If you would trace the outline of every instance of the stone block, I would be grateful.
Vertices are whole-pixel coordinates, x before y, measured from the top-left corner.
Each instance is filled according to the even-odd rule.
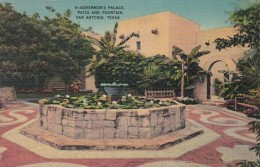
[[[164,117],[158,117],[158,125],[162,125],[164,122]]]
[[[149,116],[150,115],[150,111],[147,109],[141,109],[139,110],[138,111],[138,116]]]
[[[138,126],[138,127],[142,125],[142,118],[140,117],[130,117],[130,121],[128,125],[131,126]]]
[[[63,130],[62,125],[59,125],[55,124],[52,130],[54,132],[59,134],[63,134],[62,133]]]
[[[54,120],[55,116],[54,118],[54,112],[50,111],[49,111],[47,116],[47,120],[48,124],[54,124]]]
[[[104,129],[85,129],[85,139],[103,139],[104,135]]]
[[[68,122],[68,126],[71,127],[76,127],[76,121],[72,120],[69,120]]]
[[[185,122],[186,124],[185,119],[185,110],[181,111],[180,112],[180,127],[183,127],[181,128],[185,127]]]
[[[116,138],[120,138],[125,139],[127,138],[127,133],[128,127],[127,123],[128,125],[127,117],[119,117],[117,123],[117,125]]]
[[[158,122],[158,117],[156,112],[152,112],[151,115],[151,126],[157,126]]]
[[[170,126],[173,132],[174,131],[176,130],[176,127],[175,122],[176,124],[175,117],[175,113],[174,115],[170,115],[170,119],[169,117],[170,121]]]
[[[152,134],[150,136],[151,138],[156,137],[160,135],[161,135],[162,131],[162,127],[160,126],[155,126],[157,127],[152,127],[151,130],[150,134]]]
[[[139,137],[137,138],[142,139],[146,139],[150,138],[150,128],[139,128]]]
[[[86,128],[90,129],[91,128],[92,128],[93,121],[89,120],[90,121],[86,121]]]
[[[133,139],[137,139],[139,134],[139,127],[128,127],[128,138]]]
[[[178,108],[169,108],[169,115],[173,115],[181,109]]]
[[[71,137],[77,139],[83,139],[84,137],[84,133],[83,129],[79,128],[75,128],[63,126],[63,133],[61,133],[65,136]]]
[[[180,127],[180,119],[181,119],[180,115],[180,111],[178,112],[176,112],[175,117],[175,124],[176,128]]]
[[[168,117],[165,117],[163,125],[163,134],[164,134],[168,133],[172,131],[170,119],[169,115]]]
[[[110,120],[116,120],[116,112],[114,111],[106,111],[105,119]]]
[[[136,112],[138,111],[129,111],[129,116],[132,117],[138,116],[138,112],[140,111]]]
[[[93,121],[98,120],[97,115],[97,114],[92,113],[88,113],[86,114],[85,115],[85,120],[92,120]]]
[[[74,112],[70,110],[67,110],[67,113],[68,119],[73,120],[73,114]]]
[[[116,130],[115,128],[106,127],[105,129],[104,127],[104,139],[114,139],[115,138],[115,134]]]
[[[61,124],[62,122],[62,112],[59,110],[55,112],[54,116],[54,120],[55,124]]]
[[[82,113],[74,113],[73,116],[73,120],[78,121],[83,121],[84,119],[84,114]]]
[[[86,127],[87,121],[75,121],[75,127],[84,128]]]
[[[93,121],[93,123],[92,127],[95,128],[112,127],[113,129],[115,126],[115,122],[114,121],[104,120],[99,120],[97,121]]]
[[[162,111],[163,117],[169,116],[169,110],[167,109],[163,110]]]
[[[150,121],[147,116],[145,117],[143,117],[142,120],[142,126],[145,127],[150,127]]]
[[[97,115],[97,119],[100,120],[104,120],[105,118],[105,114],[103,113],[98,113]]]
[[[69,126],[69,120],[65,119],[62,119],[62,125],[65,126]]]

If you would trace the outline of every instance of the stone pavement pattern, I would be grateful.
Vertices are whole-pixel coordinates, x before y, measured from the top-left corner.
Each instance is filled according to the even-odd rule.
[[[37,117],[38,110],[38,106],[20,101],[7,104],[4,110],[0,111],[0,166],[7,167],[26,166],[24,167],[61,166],[65,166],[114,167],[131,167],[138,166],[142,167],[159,166],[180,166],[187,167],[196,166],[200,167],[207,166],[235,166],[236,163],[244,159],[253,160],[256,158],[254,152],[249,152],[248,149],[255,144],[255,135],[249,131],[247,125],[251,120],[242,114],[234,112],[218,106],[201,105],[191,106],[187,106],[187,118],[197,124],[205,128],[205,134],[177,145],[170,148],[157,151],[122,150],[106,151],[61,151],[31,140],[28,138],[19,134],[19,128],[29,123]]]

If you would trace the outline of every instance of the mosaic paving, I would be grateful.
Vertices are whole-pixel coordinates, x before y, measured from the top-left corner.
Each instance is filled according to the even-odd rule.
[[[233,166],[242,159],[253,160],[256,158],[254,153],[248,150],[255,142],[255,135],[249,131],[247,125],[251,120],[243,115],[226,109],[219,106],[199,105],[193,106],[187,106],[187,118],[194,124],[203,128],[205,133],[202,135],[166,149],[157,151],[133,150],[87,151],[61,151],[37,142],[20,134],[18,130],[34,121],[37,117],[38,110],[38,106],[22,102],[14,102],[6,106],[4,110],[0,111],[0,165],[7,167],[22,166],[26,167],[59,166],[73,166],[77,167],[83,166],[96,167],[100,166],[109,167],[138,166],[142,167],[173,166],[181,166],[185,167],[196,166],[200,167],[209,166]]]

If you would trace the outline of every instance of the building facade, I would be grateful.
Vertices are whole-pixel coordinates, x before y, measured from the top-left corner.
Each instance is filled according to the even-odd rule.
[[[127,43],[129,51],[130,50],[138,52],[146,56],[153,56],[157,54],[165,55],[171,58],[172,50],[172,46],[174,45],[184,50],[184,52],[189,53],[191,49],[199,45],[203,47],[200,49],[210,51],[210,54],[200,57],[200,66],[210,74],[210,75],[205,76],[205,82],[201,83],[197,83],[194,93],[196,97],[197,97],[202,101],[215,98],[215,93],[213,85],[214,80],[217,78],[223,82],[225,79],[229,79],[233,76],[224,76],[224,74],[218,71],[227,70],[236,71],[236,63],[245,51],[244,48],[231,48],[219,51],[215,49],[215,44],[213,43],[216,38],[226,38],[227,36],[231,36],[236,33],[235,29],[232,27],[220,28],[205,30],[200,30],[200,25],[188,19],[171,12],[168,11],[160,13],[124,20],[119,22],[118,33],[118,42],[123,37],[134,32],[139,34],[139,37],[131,38]]]

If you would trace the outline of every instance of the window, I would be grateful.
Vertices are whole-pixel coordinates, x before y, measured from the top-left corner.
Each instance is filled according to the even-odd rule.
[[[136,45],[137,50],[141,50],[141,43],[142,42],[138,41],[137,40]]]

